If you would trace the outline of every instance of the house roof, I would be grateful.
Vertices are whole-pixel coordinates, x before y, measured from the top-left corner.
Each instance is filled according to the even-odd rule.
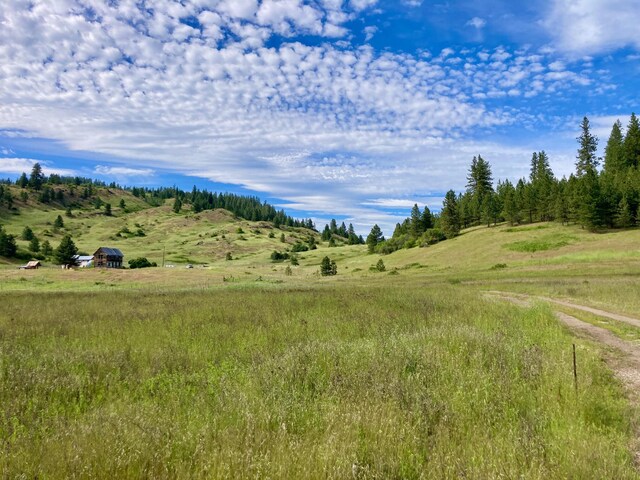
[[[93,260],[94,257],[92,255],[88,256],[79,255],[75,255],[72,257],[75,261],[86,262]]]
[[[29,261],[26,265],[26,267],[34,267],[42,265],[40,261]]]
[[[95,255],[99,252],[101,252],[109,256],[115,256],[124,257],[123,253],[118,249],[116,248],[105,247],[101,247],[93,254]]]

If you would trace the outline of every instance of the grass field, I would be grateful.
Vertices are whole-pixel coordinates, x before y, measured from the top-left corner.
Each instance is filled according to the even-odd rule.
[[[175,268],[63,271],[48,263],[38,271],[18,271],[16,262],[0,265],[0,477],[252,478],[638,478],[634,463],[638,412],[606,366],[600,346],[573,337],[543,304],[526,309],[486,299],[482,293],[491,289],[549,296],[637,316],[640,311],[640,232],[632,230],[599,234],[553,224],[512,227],[476,228],[435,246],[402,250],[388,256],[368,255],[364,246],[327,247],[299,254],[300,266],[271,262],[269,255],[309,236],[308,230],[275,230],[269,225],[238,220],[224,211],[176,214],[167,206],[151,209],[132,203],[131,211],[108,216],[83,210],[64,220],[80,249],[88,252],[100,245],[120,247],[128,259],[139,256],[175,264]],[[59,212],[31,209],[0,219],[10,233],[19,234],[26,224],[40,237]],[[337,277],[319,277],[320,260],[327,254],[339,264]],[[637,329],[609,321],[605,326],[624,339],[640,338]],[[572,374],[572,343],[578,343],[579,389],[575,393]],[[602,319],[580,313],[579,317],[598,325]],[[370,270],[382,257],[386,272]],[[143,229],[144,236],[115,233]]]
[[[0,401],[2,405],[0,469],[5,477],[254,478],[516,478],[637,478],[629,448],[632,415],[624,397],[591,344],[579,341],[580,386],[577,394],[572,384],[571,345],[574,340],[544,307],[527,310],[486,300],[461,286],[395,285],[392,281],[376,286],[319,286],[313,289],[233,290],[169,293],[3,293],[0,317]]]

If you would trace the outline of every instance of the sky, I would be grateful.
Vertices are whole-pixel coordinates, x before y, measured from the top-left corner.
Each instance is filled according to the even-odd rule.
[[[124,185],[197,187],[259,196],[298,218],[313,218],[321,229],[332,217],[352,224],[365,236],[376,222],[388,236],[415,203],[439,211],[446,190],[464,191],[471,158],[479,154],[491,163],[494,180],[527,176],[532,152],[546,150],[558,178],[573,172],[580,122],[586,114],[600,142],[600,155],[616,118],[626,125],[631,112],[640,113],[640,9],[639,0],[461,0],[457,1],[395,0],[1,0],[0,5],[0,177],[15,178],[39,161],[45,172],[86,176]]]

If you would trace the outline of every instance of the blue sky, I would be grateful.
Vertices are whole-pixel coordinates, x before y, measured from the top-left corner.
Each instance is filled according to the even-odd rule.
[[[640,68],[640,11],[637,0],[454,1],[378,0],[3,0],[0,5],[0,176],[14,178],[39,160],[48,172],[83,175],[130,185],[173,185],[256,194],[297,216],[314,218],[320,227],[332,217],[351,223],[364,235],[377,222],[388,235],[415,202],[437,210],[447,189],[463,190],[467,168],[473,156],[480,154],[492,164],[495,179],[526,176],[532,151],[546,150],[558,177],[573,171],[579,121],[587,114],[603,148],[613,123],[618,117],[625,126],[632,110],[639,114]]]

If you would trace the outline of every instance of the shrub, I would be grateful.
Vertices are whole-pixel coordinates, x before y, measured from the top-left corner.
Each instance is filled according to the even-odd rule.
[[[299,241],[293,245],[293,246],[291,250],[293,252],[304,252],[309,250],[309,247],[305,244]]]
[[[146,268],[153,267],[157,267],[157,266],[156,262],[151,262],[145,257],[140,257],[130,260],[129,260],[128,264],[131,269]]]
[[[286,260],[290,258],[289,254],[285,252],[283,253],[276,251],[272,252],[272,253],[270,257],[273,262],[280,262]]]

